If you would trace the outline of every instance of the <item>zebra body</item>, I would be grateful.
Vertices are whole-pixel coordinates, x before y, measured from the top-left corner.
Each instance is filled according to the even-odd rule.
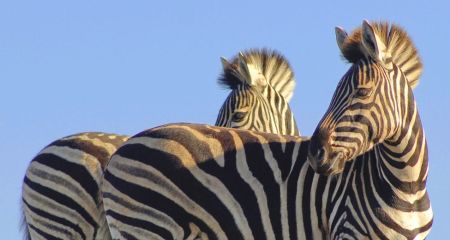
[[[142,132],[129,140],[113,155],[105,173],[105,181],[102,187],[108,224],[114,238],[123,239],[424,239],[432,226],[432,211],[426,188],[428,169],[428,158],[426,141],[411,88],[417,85],[421,70],[421,64],[414,46],[403,30],[393,24],[364,22],[362,26],[349,36],[340,28],[336,29],[338,44],[343,54],[353,65],[339,83],[328,110],[310,140],[305,138],[191,124],[168,125]]]
[[[297,188],[297,182],[300,172],[314,174],[305,158],[306,154],[300,155],[294,154],[300,150],[306,152],[307,146],[300,137],[279,135],[202,125],[186,124],[164,126],[145,131],[133,137],[113,155],[105,173],[105,180],[102,188],[107,218],[113,238],[126,239],[284,239],[291,234],[287,226],[295,222],[296,215],[295,204],[303,204],[286,195]]]
[[[57,140],[42,150],[31,162],[28,168],[24,179],[22,196],[25,232],[27,239],[111,239],[106,222],[102,199],[99,190],[104,168],[111,155],[128,137],[114,134],[98,133],[81,133]],[[298,131],[292,114],[288,105],[288,101],[292,95],[295,84],[292,72],[286,60],[280,55],[275,52],[267,50],[252,50],[240,54],[229,62],[223,59],[224,73],[220,81],[232,90],[221,108],[216,125],[223,126],[269,132],[298,135]]]

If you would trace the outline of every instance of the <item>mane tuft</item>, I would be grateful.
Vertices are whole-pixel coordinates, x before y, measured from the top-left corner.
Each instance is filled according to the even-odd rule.
[[[295,81],[294,74],[290,65],[285,57],[276,51],[267,49],[252,49],[242,53],[245,63],[252,64],[258,68],[271,86],[283,96],[288,102],[292,96],[295,86]],[[244,84],[248,85],[252,81],[249,79],[242,79],[243,77],[239,78],[235,73],[244,71],[239,63],[239,54],[230,60],[230,67],[224,69],[224,72],[218,80],[219,84],[231,89],[235,89],[239,86]]]
[[[421,60],[417,50],[407,32],[397,25],[386,22],[371,22],[371,25],[377,35],[386,46],[387,50],[392,55],[392,62],[398,66],[406,76],[411,87],[415,87],[418,83],[423,69]],[[361,59],[366,58],[362,45],[362,29],[360,26],[350,34],[345,40],[342,45],[342,54],[345,59],[351,63],[355,63]]]

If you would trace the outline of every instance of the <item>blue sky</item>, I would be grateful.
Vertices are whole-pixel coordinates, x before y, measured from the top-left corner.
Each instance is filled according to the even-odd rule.
[[[37,152],[53,140],[73,133],[85,131],[101,131],[125,134],[135,134],[145,129],[169,122],[192,122],[214,124],[217,113],[228,92],[217,85],[216,80],[221,71],[220,56],[231,57],[240,50],[258,47],[268,47],[278,50],[288,58],[296,74],[297,86],[291,105],[303,135],[310,135],[327,107],[339,79],[350,66],[341,60],[334,36],[334,26],[339,25],[350,31],[361,24],[363,19],[392,21],[404,26],[416,44],[424,62],[424,73],[415,95],[429,144],[430,168],[428,186],[436,219],[429,239],[446,239],[450,232],[450,209],[448,205],[450,194],[450,142],[448,138],[450,131],[450,80],[448,76],[450,49],[450,18],[448,1],[332,1],[309,1],[305,4],[298,1],[212,1],[29,1],[1,1],[0,6],[0,149],[3,167],[0,168],[0,223],[3,239],[19,239],[20,200],[21,182],[28,163]]]

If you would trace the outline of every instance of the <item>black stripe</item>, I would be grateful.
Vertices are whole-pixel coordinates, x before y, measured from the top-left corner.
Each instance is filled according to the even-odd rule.
[[[236,144],[228,131],[221,131],[219,137],[212,134],[218,134],[206,129],[196,129],[204,134],[211,136],[220,141],[224,150],[225,166],[223,167],[219,166],[215,161],[207,161],[200,164],[199,167],[206,172],[218,178],[223,183],[233,196],[239,203],[247,219],[249,225],[252,232],[253,236],[259,236],[255,239],[263,239],[265,238],[261,215],[261,211],[257,203],[256,194],[248,183],[244,181],[242,177],[237,170],[237,161],[244,161],[247,159],[236,159]],[[243,238],[243,236],[233,236],[229,239],[234,239]]]
[[[78,224],[74,223],[71,222],[66,219],[53,215],[48,212],[35,207],[30,204],[24,199],[22,199],[23,203],[33,212],[38,215],[51,221],[68,227],[72,229],[79,234],[82,238],[82,239],[86,239],[86,236],[82,229],[80,228]],[[39,229],[32,225],[28,226],[33,229],[41,235],[45,237],[47,239],[59,239]],[[67,234],[70,231],[66,231]]]
[[[131,234],[127,232],[121,231],[119,231],[122,237],[123,237],[127,240],[138,240],[138,238]]]
[[[204,186],[182,165],[181,160],[172,154],[154,149],[150,149],[138,144],[127,144],[120,148],[117,154],[151,166],[157,169],[181,189],[188,196],[195,202],[201,206],[209,213],[216,218],[222,229],[227,233],[231,234],[236,232],[237,227],[234,222],[233,218],[230,213],[217,196]],[[133,195],[135,199],[148,205],[156,205],[154,201],[148,201],[149,192],[154,192],[151,190],[135,186],[135,192],[128,192],[127,195]],[[173,210],[167,209],[170,216],[179,215],[178,211],[184,214],[184,210],[178,209],[172,206]],[[200,153],[198,154],[208,154],[200,142],[196,145]],[[204,155],[194,155],[194,159],[203,159]],[[176,139],[194,143],[194,139]],[[156,209],[167,208],[166,206],[162,205],[154,208]],[[182,138],[188,137],[188,134],[179,135]],[[156,192],[151,195],[160,195]],[[162,195],[157,197],[165,199]],[[115,186],[116,182],[110,182]],[[169,132],[174,130],[172,128]]]
[[[412,204],[399,198],[395,193],[390,187],[386,187],[388,183],[387,183],[385,179],[380,179],[375,176],[373,176],[375,186],[376,190],[380,196],[385,201],[390,205],[401,211],[407,212],[414,211],[424,211],[430,208],[430,203],[427,195],[425,194],[422,198],[415,200]],[[416,181],[410,182],[404,182],[399,180],[384,164],[380,163],[378,164],[372,163],[372,168],[381,167],[381,169],[385,175],[387,180],[396,188],[403,192],[411,194],[416,194],[420,190],[425,189],[425,183],[420,178]]]
[[[348,218],[349,213],[345,212],[348,210],[346,204],[346,199],[348,192],[349,187],[346,183],[347,179],[350,181],[351,176],[348,176],[354,172],[350,172],[350,168],[351,170],[353,162],[346,162],[344,166],[343,172],[334,179],[340,179],[340,185],[338,186],[339,190],[336,193],[335,197],[332,202],[331,206],[333,209],[337,209],[336,214],[335,212],[335,217],[331,223],[332,229],[336,228],[337,227],[341,228],[344,223],[339,221],[341,221],[340,216],[346,213]],[[331,195],[334,193],[330,189],[329,194]],[[341,198],[341,202],[338,202],[339,198]],[[356,159],[353,161],[357,161]]]
[[[67,147],[74,149],[80,150],[80,151],[91,155],[95,157],[102,167],[103,170],[105,166],[110,157],[110,155],[106,148],[96,145],[92,142],[94,139],[85,140],[77,138],[71,139],[63,139],[55,141],[50,145],[54,146]],[[113,144],[117,147],[121,145],[123,141],[107,142],[102,140],[106,140],[104,136],[103,138],[96,138],[99,140],[103,141],[105,145],[107,143]]]
[[[294,153],[295,142],[294,141],[285,143],[285,150],[283,151],[282,147],[282,143],[280,142],[272,141],[274,142],[269,142],[269,146],[275,161],[278,165],[278,167],[281,173],[282,179],[284,182],[287,178],[292,165],[292,157]]]
[[[174,169],[172,164],[163,165],[162,161],[155,162],[155,164],[148,162],[148,163],[162,172],[182,189],[189,196],[196,202],[207,210],[217,221],[230,239],[239,239],[243,238],[237,227],[233,217],[229,211],[220,199],[209,189],[204,186],[186,169]],[[207,172],[213,171],[210,174],[215,177],[219,177],[221,183],[227,182],[226,186],[246,186],[247,184],[241,180],[237,171],[225,169],[217,165],[213,159],[213,155],[210,151],[208,143],[200,141],[194,136],[190,130],[178,128],[176,129],[165,129],[164,132],[160,131],[156,131],[151,134],[151,137],[155,137],[168,138],[176,141],[183,145],[192,155],[196,161],[206,159],[201,162],[197,163],[200,168]],[[216,132],[203,126],[189,126],[204,134],[204,136],[213,139],[222,139],[224,143],[232,141],[232,137],[225,131]],[[243,188],[235,191],[234,194],[242,195]],[[250,196],[255,194],[249,187],[248,192]],[[161,153],[161,159],[167,158],[167,154]],[[235,178],[231,178],[230,172],[236,173]],[[258,208],[253,207],[254,212],[261,212]],[[148,150],[147,156],[153,151],[159,152],[156,150]],[[248,201],[240,196],[238,197],[242,199],[240,202]],[[254,229],[262,229],[260,225]],[[178,158],[175,162],[179,162]],[[182,165],[178,163],[174,165]]]
[[[267,162],[267,159],[265,159],[264,152],[262,148],[261,144],[258,139],[251,135],[247,132],[240,132],[240,136],[245,139],[244,146],[246,156],[248,156],[247,161],[250,170],[255,178],[257,178],[264,188],[264,192],[267,198],[267,202],[269,210],[269,218],[271,222],[275,235],[275,239],[282,239],[282,234],[281,215],[280,208],[281,210],[280,195],[280,187],[274,178],[273,172]],[[263,239],[263,238],[255,236],[255,239]]]
[[[99,188],[95,180],[90,173],[86,168],[86,166],[78,164],[69,161],[56,155],[57,151],[53,153],[42,153],[35,157],[32,161],[37,162],[58,171],[62,172],[70,177],[70,178],[75,180],[91,197],[94,202],[98,204],[99,202]]]
[[[363,216],[364,214],[363,210],[359,209],[359,204],[365,205],[364,199],[360,196],[358,195],[358,189],[353,187],[352,185],[353,183],[353,179],[355,179],[355,184],[357,185],[361,185],[358,178],[360,175],[364,164],[363,163],[366,159],[363,158],[365,157],[361,157],[361,159],[355,159],[353,163],[353,170],[350,174],[352,175],[349,180],[349,187],[348,196],[352,204],[354,211],[359,219],[360,219],[362,225],[364,226],[360,226],[354,218],[354,222],[352,225],[361,233],[367,235],[367,228],[368,230],[367,222],[365,221]],[[347,214],[351,214],[350,210]],[[358,200],[357,195],[358,196],[359,196],[359,203]],[[347,165],[349,165],[348,162]],[[352,220],[352,218],[349,219]]]
[[[318,179],[315,193],[309,193],[311,194],[315,194],[315,200],[316,212],[312,214],[316,214],[318,218],[318,226],[325,240],[328,233],[327,230],[322,227],[326,225],[326,223],[327,219],[322,219],[322,212],[324,212],[326,207],[322,205],[322,199],[325,192],[325,189],[327,181],[327,177],[323,175],[320,175],[316,174],[317,177],[318,175]]]
[[[288,221],[289,231],[291,239],[298,239],[297,232],[297,224],[298,220],[296,214],[296,201],[297,189],[300,171],[303,166],[303,164],[307,164],[301,154],[299,154],[296,159],[292,170],[289,176],[287,184],[287,189],[288,193],[287,200],[287,205]],[[302,145],[300,149],[304,148],[305,151],[308,148]]]
[[[352,189],[352,191],[349,191],[348,195],[348,199],[350,199],[352,207],[357,216],[351,217],[352,216],[353,216],[351,211],[347,211],[348,217],[347,215],[347,220],[350,224],[352,226],[360,233],[366,236],[367,236],[367,226],[365,220],[364,222],[363,212],[359,211],[357,197],[357,192],[353,191],[356,189]],[[352,178],[354,178],[358,175],[352,173]],[[356,218],[360,219],[360,223],[357,223]],[[350,185],[352,184],[352,180],[350,178],[349,183]]]
[[[99,226],[97,224],[91,215],[86,211],[86,209],[81,206],[75,201],[71,198],[67,196],[48,187],[42,185],[38,183],[32,181],[27,177],[25,176],[24,180],[24,184],[25,184],[32,189],[41,195],[51,199],[56,202],[60,203],[62,205],[66,206],[66,207],[75,211],[81,215],[85,221],[95,228]]]
[[[144,229],[159,236],[164,239],[174,239],[174,238],[171,233],[167,230],[151,222],[135,218],[132,218],[121,214],[112,210],[106,210],[106,215],[118,220],[119,221],[128,225],[139,228]],[[120,233],[127,239],[131,239],[125,236],[129,235],[125,231]]]
[[[136,201],[153,208],[158,210],[168,215],[180,226],[181,226],[184,232],[187,233],[191,230],[188,225],[190,221],[198,226],[203,231],[207,233],[208,237],[215,239],[217,238],[208,226],[208,225],[197,218],[193,216],[188,213],[171,199],[165,197],[157,192],[147,188],[145,188],[119,178],[110,173],[111,172],[106,171],[105,176],[105,180],[109,182],[116,189],[122,193]],[[149,230],[153,230],[150,228],[143,222],[139,222],[139,224],[144,224],[137,226]],[[105,195],[105,200],[109,197]]]
[[[375,216],[384,224],[395,231],[409,239],[413,239],[416,233],[404,228],[395,222],[381,207],[376,200],[375,195],[376,194],[380,195],[386,203],[396,209],[402,210],[406,212],[415,211],[416,206],[414,206],[408,203],[403,201],[396,196],[390,188],[386,187],[387,183],[380,187],[375,181],[374,183],[375,189],[372,188],[370,182],[370,176],[373,180],[375,178],[374,174],[376,169],[376,161],[370,161],[367,165],[371,164],[372,171],[370,174],[365,174],[366,190],[366,195],[369,200],[369,204],[374,211]],[[370,170],[367,167],[366,173]]]
[[[311,196],[312,192],[311,191],[313,178],[315,173],[311,167],[308,167],[307,171],[305,175],[303,188],[302,203],[303,220],[303,224],[305,232],[305,235],[306,239],[313,239],[312,231],[311,218],[311,211],[310,204]]]
[[[48,240],[63,240],[63,239],[53,236],[41,230],[33,225],[29,224],[29,228],[33,229],[36,233]]]
[[[370,178],[369,169],[369,162],[363,162],[362,168],[360,182],[357,182],[356,185],[358,188],[360,197],[364,203],[362,205],[366,216],[371,227],[373,231],[379,238],[384,240],[388,240],[387,236],[382,232],[372,218],[370,214],[368,209],[370,208],[375,216],[378,220],[384,222],[380,218],[380,214],[376,210],[381,208],[372,192],[373,190],[370,183]],[[368,204],[365,203],[364,197],[368,200]],[[365,196],[364,193],[362,188],[364,188]],[[359,186],[363,186],[360,189]]]

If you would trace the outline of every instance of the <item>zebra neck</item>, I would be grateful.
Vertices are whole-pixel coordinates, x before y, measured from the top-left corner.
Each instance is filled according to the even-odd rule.
[[[292,112],[289,105],[287,100],[278,92],[271,86],[267,88],[263,95],[268,100],[271,113],[270,116],[274,119],[270,119],[269,122],[275,123],[279,123],[277,127],[278,127],[278,132],[287,135],[300,136],[300,134]]]
[[[428,171],[428,161],[426,141],[418,115],[403,133],[399,134],[400,138],[393,141],[386,141],[377,145],[371,150],[347,163],[342,174],[327,177],[329,185],[327,197],[327,205],[323,219],[325,231],[334,236],[335,232],[348,226],[355,230],[355,235],[362,239],[366,235],[370,235],[377,239],[375,232],[381,231],[386,235],[386,239],[397,239],[400,233],[411,239],[418,234],[426,235],[430,228],[433,220],[433,215],[429,198],[425,185]],[[374,229],[374,221],[377,225]]]
[[[389,183],[399,189],[410,194],[416,194],[417,192],[424,191],[428,172],[428,157],[427,144],[421,122],[416,108],[413,108],[412,112],[406,117],[402,128],[393,140],[383,142],[377,146],[374,153],[379,160],[377,164],[380,165],[380,175]]]

